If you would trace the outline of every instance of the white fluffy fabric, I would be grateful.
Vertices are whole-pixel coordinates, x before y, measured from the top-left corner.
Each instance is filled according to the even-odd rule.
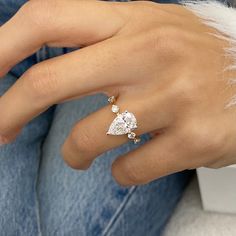
[[[236,9],[231,6],[227,6],[226,3],[222,3],[217,1],[207,0],[208,1],[190,0],[184,0],[180,3],[185,7],[190,10],[198,16],[202,21],[205,24],[216,29],[219,33],[214,36],[219,37],[228,41],[230,46],[225,49],[226,56],[230,56],[233,60],[233,63],[224,70],[236,70]],[[234,95],[226,105],[226,108],[236,105],[236,95]],[[231,84],[236,84],[236,78],[231,78],[227,83]]]

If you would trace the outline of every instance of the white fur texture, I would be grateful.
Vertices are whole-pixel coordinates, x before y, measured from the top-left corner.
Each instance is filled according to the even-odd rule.
[[[233,59],[233,63],[228,67],[224,70],[236,70],[236,9],[230,7],[223,3],[217,1],[209,0],[204,1],[194,0],[183,0],[181,3],[188,9],[197,15],[202,21],[205,24],[216,29],[219,33],[214,36],[227,40],[229,43],[230,47],[226,48],[225,49],[226,56],[229,56]],[[236,105],[236,95],[234,95],[226,105],[226,108]],[[236,84],[236,78],[231,78],[226,82],[230,85]]]

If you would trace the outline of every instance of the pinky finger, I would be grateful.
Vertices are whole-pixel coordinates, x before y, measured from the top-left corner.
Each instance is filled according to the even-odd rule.
[[[166,175],[176,172],[181,171],[188,168],[184,157],[184,153],[182,153],[173,136],[168,133],[163,133],[137,149],[119,158],[113,163],[112,170],[113,175],[117,182],[125,186],[138,185],[147,183],[153,180]]]

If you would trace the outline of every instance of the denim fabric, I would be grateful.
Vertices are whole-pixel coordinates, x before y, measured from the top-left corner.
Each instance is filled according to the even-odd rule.
[[[0,148],[0,236],[35,236],[39,235],[48,236],[98,236],[103,235],[116,236],[128,236],[132,235],[139,236],[159,236],[178,201],[190,177],[191,172],[183,172],[162,178],[144,186],[127,188],[119,187],[111,177],[110,166],[113,160],[118,156],[134,148],[134,144],[128,143],[116,149],[109,151],[96,160],[90,170],[84,172],[73,170],[65,165],[60,155],[60,147],[74,123],[106,104],[106,98],[102,95],[95,95],[51,108],[29,123],[15,142]],[[0,96],[16,81],[16,79],[31,66],[50,57],[62,54],[67,50],[61,49],[43,48],[38,52],[17,65],[4,79],[0,80]],[[14,14],[24,1],[0,0],[0,19],[1,25]],[[148,136],[144,136],[143,143],[148,140]]]

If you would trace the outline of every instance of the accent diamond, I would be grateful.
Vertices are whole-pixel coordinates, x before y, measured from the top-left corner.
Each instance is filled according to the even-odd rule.
[[[112,108],[111,109],[113,113],[118,113],[119,111],[119,107],[116,105],[112,105]]]
[[[121,135],[130,133],[133,130],[137,128],[137,121],[133,113],[131,113],[127,111],[126,111],[122,113],[117,115],[117,116],[113,121],[110,126],[108,131],[107,134],[114,135]]]
[[[132,133],[128,133],[128,138],[131,139],[135,139],[136,135],[134,132],[130,132]]]
[[[134,141],[135,144],[139,143],[141,140],[139,137],[137,138],[135,138]]]
[[[108,98],[108,102],[111,104],[113,104],[116,100],[115,96],[112,96]]]

